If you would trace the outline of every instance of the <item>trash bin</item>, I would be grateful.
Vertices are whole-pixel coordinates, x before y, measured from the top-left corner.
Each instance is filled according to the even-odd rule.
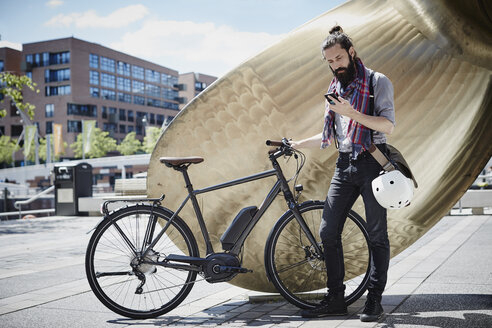
[[[75,164],[67,163],[59,163],[54,166],[55,203],[55,211],[56,215],[80,215],[78,204],[79,197],[88,197],[92,196],[92,166],[87,163],[79,163]]]

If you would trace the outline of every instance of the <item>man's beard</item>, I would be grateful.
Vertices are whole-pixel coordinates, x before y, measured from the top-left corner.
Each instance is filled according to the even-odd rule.
[[[356,75],[356,68],[355,63],[353,60],[352,56],[349,55],[349,62],[348,67],[339,67],[338,69],[334,70],[332,69],[333,74],[334,74],[338,81],[340,81],[342,88],[345,88],[355,79]]]

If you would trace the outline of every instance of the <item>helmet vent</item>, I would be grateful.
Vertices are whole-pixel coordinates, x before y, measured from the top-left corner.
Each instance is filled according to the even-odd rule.
[[[392,180],[391,179],[390,184],[394,184],[394,181]]]

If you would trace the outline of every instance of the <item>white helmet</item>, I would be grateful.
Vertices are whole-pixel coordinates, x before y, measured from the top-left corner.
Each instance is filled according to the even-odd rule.
[[[376,199],[381,206],[388,209],[400,209],[409,205],[413,197],[414,192],[414,188],[412,180],[407,178],[399,170],[395,170],[388,172],[384,172],[372,181],[372,187],[373,193]]]

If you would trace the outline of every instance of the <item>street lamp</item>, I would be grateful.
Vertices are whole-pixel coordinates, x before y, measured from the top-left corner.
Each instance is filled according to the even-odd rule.
[[[143,135],[144,137],[146,133],[147,121],[147,117],[145,114],[142,119],[143,131]]]

